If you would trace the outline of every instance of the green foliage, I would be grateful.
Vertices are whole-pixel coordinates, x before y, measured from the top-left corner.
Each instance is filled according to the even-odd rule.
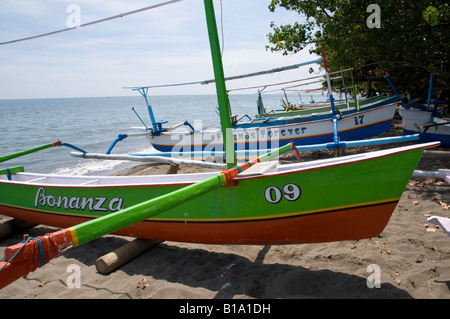
[[[273,31],[267,35],[270,45],[266,49],[287,54],[296,53],[308,47],[310,52],[320,55],[321,51],[325,50],[330,71],[351,68],[358,70],[362,75],[380,79],[386,74],[390,74],[392,80],[402,94],[408,92],[417,96],[426,96],[429,75],[432,71],[435,75],[435,86],[448,87],[450,78],[449,65],[450,44],[449,5],[441,0],[395,0],[276,0],[272,0],[268,8],[273,12],[280,8],[297,12],[302,21],[279,26],[272,22],[271,26]],[[378,5],[381,13],[380,28],[369,27],[373,12],[367,9],[371,3]],[[388,89],[385,80],[376,83],[378,89]]]
[[[450,12],[450,8],[448,4],[444,3],[445,4],[441,4],[439,8],[436,8],[432,6],[427,7],[423,12],[423,16],[426,21],[433,26],[437,25],[439,23],[444,20],[448,20]]]

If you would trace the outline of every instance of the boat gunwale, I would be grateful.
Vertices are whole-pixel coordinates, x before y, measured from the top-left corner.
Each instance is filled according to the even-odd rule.
[[[192,177],[202,177],[207,178],[219,174],[220,170],[215,172],[179,174],[173,175],[153,175],[131,176],[75,176],[29,173],[21,172],[12,176],[47,177],[56,179],[87,180],[92,180],[96,179],[104,181],[120,180],[129,182],[126,184],[103,184],[93,185],[84,183],[85,185],[75,184],[71,185],[67,184],[48,183],[32,183],[25,181],[17,181],[0,179],[0,184],[11,184],[36,187],[65,188],[76,188],[93,189],[97,188],[142,187],[175,186],[187,186],[204,179],[192,180]],[[350,155],[341,157],[318,160],[308,162],[294,163],[277,166],[276,170],[270,171],[264,174],[244,177],[236,177],[236,181],[271,177],[284,175],[340,166],[360,162],[372,160],[397,154],[439,146],[440,142],[423,143],[360,154]],[[174,179],[180,181],[151,183],[151,182],[140,183],[132,182],[129,181],[146,180],[148,179]],[[186,178],[184,182],[182,178]]]
[[[266,174],[258,176],[238,177],[239,180],[261,178],[261,177],[285,175],[295,172],[302,172],[316,170],[328,167],[330,168],[349,164],[367,161],[407,152],[435,147],[440,145],[440,142],[426,142],[428,143],[423,143],[400,147],[375,151],[373,152],[351,155],[320,160],[308,162],[286,164],[278,167],[277,172],[269,172]],[[297,166],[296,170],[288,170],[292,166]],[[314,162],[318,164],[313,166],[310,164]],[[298,168],[298,166],[303,164],[304,167]],[[284,170],[280,172],[280,167]]]
[[[350,131],[358,130],[362,128],[366,128],[392,121],[392,118],[385,119],[368,124],[361,125],[346,129],[340,130],[339,133],[352,132]],[[318,134],[305,136],[301,136],[294,138],[289,137],[287,138],[279,138],[275,140],[282,141],[287,141],[307,139],[320,137],[333,135],[333,131],[331,128],[330,131],[325,133]],[[195,145],[205,147],[208,146],[221,146],[223,143],[208,143],[206,144],[197,144]],[[256,141],[235,142],[236,145],[240,145],[255,144],[260,142]],[[162,147],[173,147],[176,145],[170,144],[164,144],[152,142],[152,145]],[[176,146],[182,148],[192,146],[189,144],[183,144],[177,143]],[[237,134],[241,133],[240,129],[235,131],[236,135]],[[304,123],[302,123],[291,124],[294,125],[300,125]],[[246,132],[243,128],[241,132]],[[207,133],[206,131],[202,133]],[[188,135],[190,134],[185,134]]]

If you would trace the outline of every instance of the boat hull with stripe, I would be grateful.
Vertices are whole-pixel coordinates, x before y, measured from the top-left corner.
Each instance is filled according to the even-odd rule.
[[[432,112],[428,111],[411,108],[407,109],[399,108],[399,112],[402,117],[403,123],[403,135],[420,134],[420,139],[422,142],[439,141],[441,142],[441,147],[450,148],[450,120],[433,116]]]
[[[236,125],[233,130],[235,149],[240,150],[273,149],[277,148],[292,142],[298,146],[334,142],[334,131],[332,122],[329,114],[312,114],[307,116],[290,117],[262,120],[264,119],[255,120],[250,123]],[[342,112],[342,116],[338,123],[338,136],[341,141],[351,141],[364,139],[376,136],[386,132],[390,129],[397,105],[397,98],[388,98],[358,112],[354,109]],[[146,135],[156,150],[163,152],[190,152],[197,151],[212,152],[223,151],[222,132],[218,129],[213,130],[183,131],[179,132],[175,131],[163,132],[158,135]]]
[[[310,243],[363,239],[378,235],[387,224],[424,149],[439,144],[430,143],[331,159],[277,166],[272,170],[260,175],[238,175],[234,187],[223,187],[186,202],[158,215],[118,231],[117,234],[152,239],[185,242],[215,244],[277,244]],[[21,172],[8,176],[0,175],[0,213],[22,220],[65,228],[130,207],[145,200],[157,197],[208,178],[216,173],[187,174],[154,176],[104,177],[73,177],[32,174]]]

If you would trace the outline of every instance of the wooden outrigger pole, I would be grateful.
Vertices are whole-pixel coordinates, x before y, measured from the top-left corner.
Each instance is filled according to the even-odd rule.
[[[276,150],[261,156],[251,161],[235,166],[236,159],[231,131],[231,120],[229,116],[229,108],[223,76],[223,71],[212,0],[204,0],[206,16],[207,20],[218,95],[219,106],[224,137],[224,144],[229,145],[225,147],[225,152],[232,152],[232,158],[234,162],[229,161],[231,156],[227,157],[228,170],[205,180],[116,212],[59,231],[35,238],[30,237],[24,242],[5,248],[5,258],[0,263],[0,290],[6,286],[49,262],[50,260],[59,256],[68,249],[81,245],[107,234],[111,233],[162,213],[180,204],[198,197],[220,187],[235,185],[234,180],[238,174],[259,162],[270,161],[285,152],[292,150],[297,154],[294,143],[290,143]]]

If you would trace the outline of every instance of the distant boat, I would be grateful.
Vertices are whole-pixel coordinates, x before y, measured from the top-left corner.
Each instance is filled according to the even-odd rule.
[[[334,102],[324,106],[309,107],[302,110],[294,110],[287,112],[266,112],[259,91],[257,103],[258,113],[254,119],[245,114],[239,120],[236,115],[231,115],[231,127],[236,150],[249,150],[277,148],[292,142],[297,146],[343,141],[352,141],[370,138],[386,132],[390,129],[398,102],[398,97],[378,96],[335,105]],[[137,91],[144,97],[152,125],[149,127],[139,118],[144,125],[143,131],[148,133],[147,137],[155,149],[161,152],[218,152],[223,151],[222,129],[206,129],[202,127],[194,127],[187,121],[170,126],[166,126],[166,122],[159,122],[155,120],[152,107],[149,102],[148,90],[157,86],[145,86],[143,87],[131,87],[131,89]],[[316,62],[325,61],[325,55],[322,60],[317,60],[286,67],[227,78],[225,80],[257,75],[289,69]],[[202,83],[209,83],[213,80],[178,84],[172,84],[166,86],[186,85]],[[332,99],[331,90],[329,94]]]
[[[335,135],[332,119],[337,115],[328,109],[316,108],[306,114],[291,116],[272,117],[238,121],[234,123],[232,127],[235,149],[240,150],[268,149],[280,147],[292,142],[297,146],[333,142]],[[351,141],[370,138],[382,134],[390,129],[398,102],[397,97],[379,99],[378,101],[361,106],[359,111],[355,108],[343,108],[339,113],[337,133],[341,141]],[[152,129],[147,137],[156,150],[164,152],[173,152],[182,151],[186,152],[199,151],[223,151],[222,133],[220,129],[199,129],[189,126],[182,130],[174,130],[167,128]]]
[[[281,110],[269,111],[270,112],[265,111],[256,115],[255,118],[267,118],[292,116],[305,115],[313,113],[331,112],[331,103],[323,103],[321,104],[303,104],[291,109],[287,110],[285,109]],[[361,99],[357,101],[349,101],[348,103],[344,103],[336,104],[335,108],[340,111],[349,108],[357,108],[356,102],[361,106],[380,101],[386,98],[386,97],[382,95],[378,95],[373,97]]]
[[[332,142],[361,140],[377,136],[390,130],[395,113],[399,98],[393,97],[378,96],[336,105],[332,94],[329,74],[327,68],[326,75],[328,86],[330,103],[326,106],[309,107],[304,110],[294,110],[287,112],[266,112],[259,91],[257,103],[258,113],[255,118],[245,115],[238,119],[238,115],[231,115],[231,126],[235,150],[252,150],[277,148],[292,142],[297,146],[320,144]],[[213,83],[213,80],[186,83],[135,87],[128,88],[140,93],[144,98],[152,125],[149,127],[139,118],[144,125],[142,129],[153,147],[160,152],[200,152],[211,153],[223,151],[222,129],[218,128],[214,129],[199,127],[195,127],[186,121],[170,126],[165,122],[156,121],[148,94],[149,89],[158,87]],[[302,63],[270,70],[257,72],[225,78],[225,81],[247,77],[283,71],[314,63],[326,62],[325,52],[322,59]],[[319,82],[324,82],[321,75],[314,78],[322,78]]]
[[[412,108],[405,109],[403,108],[399,108],[399,114],[401,115],[403,122],[403,131],[405,135],[415,134],[419,133],[420,140],[424,142],[431,141],[440,141],[442,147],[450,148],[450,120],[443,118],[433,116],[433,113],[429,111]]]
[[[447,104],[448,102],[444,100],[431,99],[432,86],[433,82],[433,74],[431,73],[430,78],[427,105],[423,105],[415,102],[407,104],[403,102],[388,76],[384,76],[402,103],[402,107],[399,107],[398,109],[403,121],[403,131],[405,135],[415,134],[419,133],[420,140],[424,142],[435,141],[440,141],[442,147],[450,148],[450,118],[445,118],[444,115],[438,112],[438,106],[441,104]]]

